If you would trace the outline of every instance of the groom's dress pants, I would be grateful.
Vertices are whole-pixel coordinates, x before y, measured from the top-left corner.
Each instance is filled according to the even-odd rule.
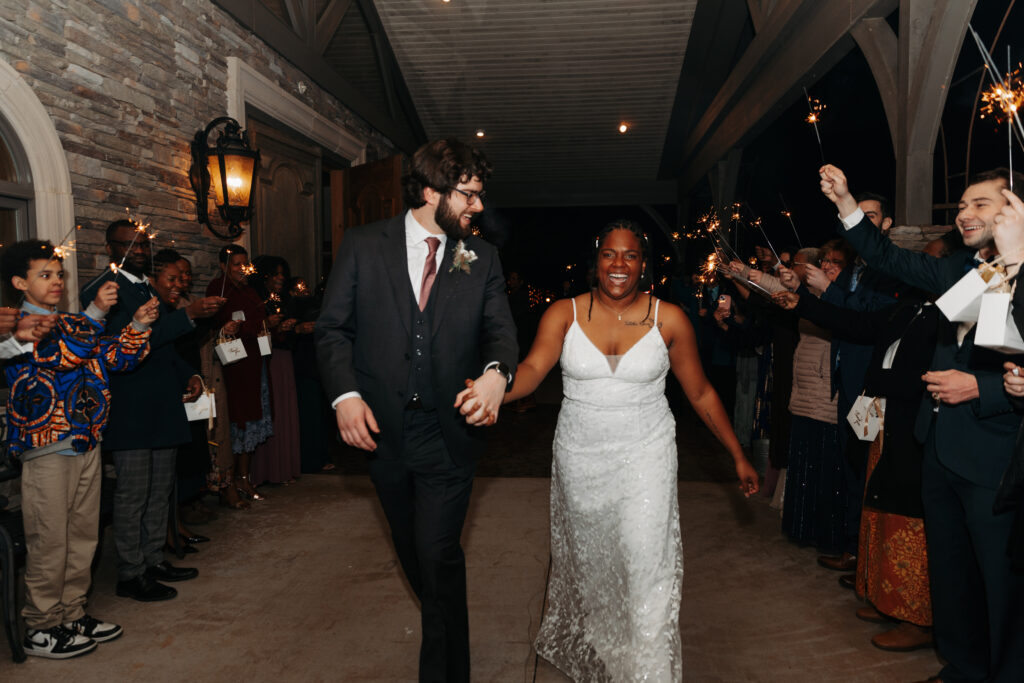
[[[404,412],[403,451],[397,458],[376,457],[370,461],[370,474],[390,526],[396,552],[408,581],[421,603],[422,642],[420,656],[420,681],[432,683],[468,682],[470,677],[469,641],[465,557],[459,543],[471,493],[475,464],[459,467],[452,460],[445,445],[435,411],[417,409]]]

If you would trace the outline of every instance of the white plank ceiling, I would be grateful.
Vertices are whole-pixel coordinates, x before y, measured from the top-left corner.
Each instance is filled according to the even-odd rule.
[[[556,183],[561,180],[655,180],[697,0],[450,0],[375,0],[375,5],[429,138],[453,135],[481,146],[495,165],[495,181]],[[623,120],[630,125],[629,133],[620,134],[617,127]],[[477,128],[486,131],[483,139],[473,138]]]

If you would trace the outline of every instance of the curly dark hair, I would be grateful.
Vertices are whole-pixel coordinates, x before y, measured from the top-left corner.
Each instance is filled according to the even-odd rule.
[[[54,248],[51,242],[35,239],[29,239],[16,242],[7,247],[0,258],[0,268],[5,282],[9,283],[14,276],[26,278],[32,260],[44,259],[63,262],[62,258],[54,253]]]
[[[461,182],[466,182],[475,177],[484,183],[488,180],[492,171],[491,165],[484,154],[454,138],[446,138],[427,143],[419,148],[412,157],[409,172],[402,177],[403,197],[404,201],[409,208],[419,208],[426,203],[422,193],[426,188],[430,188],[442,194],[448,194]]]

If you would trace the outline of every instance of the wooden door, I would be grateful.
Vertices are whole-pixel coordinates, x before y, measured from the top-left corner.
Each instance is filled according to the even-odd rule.
[[[321,241],[322,226],[321,191],[321,153],[318,147],[306,143],[297,137],[251,119],[249,130],[261,155],[255,213],[252,221],[251,244],[251,257],[266,254],[280,256],[288,262],[293,275],[305,277],[308,282],[316,282],[321,272],[318,251]]]
[[[345,229],[370,223],[397,215],[403,208],[401,187],[402,155],[395,155],[385,159],[330,173],[332,226],[331,233],[332,244],[331,249],[333,255],[339,248]]]

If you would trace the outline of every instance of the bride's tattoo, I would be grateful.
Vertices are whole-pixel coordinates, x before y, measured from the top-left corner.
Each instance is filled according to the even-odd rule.
[[[709,411],[705,409],[705,422],[706,424],[714,434],[716,438],[721,438],[720,433],[718,427],[715,423]]]
[[[654,321],[650,320],[642,320],[640,321],[624,321],[624,325],[631,326],[644,326],[650,328],[655,325]],[[660,330],[664,324],[660,321],[656,323],[656,325]]]

